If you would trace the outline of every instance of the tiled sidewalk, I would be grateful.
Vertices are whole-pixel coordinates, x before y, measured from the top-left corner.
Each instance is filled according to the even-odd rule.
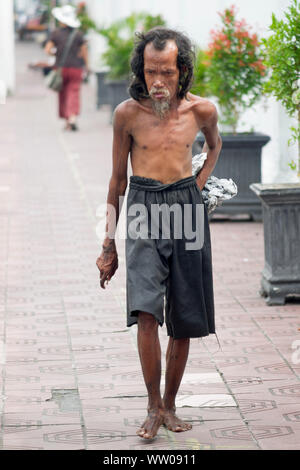
[[[95,261],[100,249],[95,230],[103,214],[111,166],[111,130],[108,108],[96,112],[93,85],[83,85],[84,104],[79,133],[68,134],[62,131],[62,123],[57,120],[55,94],[45,89],[40,74],[27,70],[26,63],[40,52],[34,44],[18,44],[18,86],[16,95],[0,107],[0,284],[0,408],[1,416],[0,449],[300,449],[300,364],[292,343],[299,338],[300,303],[291,303],[281,307],[268,307],[258,293],[263,260],[263,232],[261,223],[211,221],[217,330],[222,349],[218,351],[218,344],[214,336],[200,340],[192,340],[190,355],[179,398],[183,403],[187,396],[196,399],[196,406],[179,408],[179,415],[193,423],[192,431],[174,434],[161,427],[156,441],[144,442],[134,433],[145,417],[147,401],[136,346],[136,330],[125,328],[125,286],[124,241],[118,240],[120,267],[106,290],[100,290]],[[164,327],[160,332],[163,352],[168,344]]]

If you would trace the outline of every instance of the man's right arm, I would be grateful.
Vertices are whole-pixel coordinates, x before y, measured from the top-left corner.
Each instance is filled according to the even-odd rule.
[[[103,244],[103,249],[101,254],[97,261],[97,265],[100,271],[100,284],[104,289],[104,282],[109,281],[114,274],[118,266],[117,259],[117,252],[114,238],[121,208],[119,198],[125,194],[127,183],[127,174],[128,156],[130,151],[132,139],[129,130],[128,121],[128,103],[123,101],[116,109],[114,113],[113,124],[113,136],[112,175],[110,179],[107,200],[106,227],[106,235]]]

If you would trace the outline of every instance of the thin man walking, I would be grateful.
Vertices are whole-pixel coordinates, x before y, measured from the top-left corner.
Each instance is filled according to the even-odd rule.
[[[130,155],[133,174],[130,179],[127,207],[126,270],[127,276],[127,326],[138,324],[138,349],[144,379],[148,394],[148,414],[137,434],[146,440],[155,437],[161,424],[175,433],[190,430],[192,425],[180,419],[176,415],[175,401],[188,358],[190,338],[206,336],[215,332],[212,264],[209,223],[201,192],[218,159],[222,144],[217,125],[217,110],[211,102],[189,92],[193,78],[194,54],[190,40],[183,34],[169,29],[158,27],[138,36],[138,41],[132,56],[131,65],[134,76],[129,90],[131,97],[116,108],[113,123],[113,166],[106,203],[114,207],[118,220],[119,208],[119,197],[124,195],[127,187],[127,162]],[[173,227],[169,238],[136,237],[131,234],[132,215],[130,211],[137,204],[142,204],[150,214],[154,204],[171,206],[176,203],[183,212],[185,205],[204,205],[203,223],[204,241],[202,245],[191,250],[187,249],[187,237],[175,237]],[[100,285],[103,289],[118,268],[118,258],[111,219],[107,217],[107,235],[103,243],[103,250],[96,263],[100,272]],[[205,135],[205,143],[202,151],[207,153],[207,160],[197,177],[192,176],[192,145],[199,130]],[[158,325],[162,326],[165,319],[169,341],[166,353],[166,373],[164,395],[160,394],[161,366],[161,351],[158,333]]]

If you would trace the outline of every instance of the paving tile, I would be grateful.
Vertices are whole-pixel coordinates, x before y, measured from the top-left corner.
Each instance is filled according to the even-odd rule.
[[[63,425],[61,426],[48,426],[43,427],[43,446],[44,450],[76,450],[85,449],[84,436],[82,430],[80,426],[72,425]]]
[[[50,408],[44,410],[42,405],[39,412],[34,412],[25,408],[22,412],[13,412],[3,413],[2,417],[4,426],[14,426],[35,425],[39,426],[54,425],[63,425],[80,424],[80,420],[81,420],[79,412],[63,412],[58,409]]]
[[[264,450],[278,450],[282,451],[295,450],[299,450],[299,444],[295,443],[286,444],[281,442],[277,440],[273,441],[274,440],[258,440],[261,449]]]
[[[249,423],[249,427],[254,434],[259,444],[262,449],[280,449],[285,447],[283,446],[289,446],[290,449],[300,449],[299,440],[299,425],[294,425],[293,427],[288,425],[264,424],[256,424]]]
[[[2,450],[10,450],[14,451],[23,450],[44,450],[42,438],[40,437],[30,441],[22,439],[23,438],[19,436],[15,437],[10,436],[6,436],[3,440],[2,446]]]
[[[176,400],[176,404],[175,402],[177,408],[184,407],[191,407],[195,408],[208,407],[236,407],[236,402],[230,394],[226,393],[221,394],[213,393],[206,394],[184,395],[183,396],[182,392],[177,394]]]
[[[33,426],[5,426],[3,429],[3,449],[29,449],[43,449],[43,430],[42,426],[31,425]]]

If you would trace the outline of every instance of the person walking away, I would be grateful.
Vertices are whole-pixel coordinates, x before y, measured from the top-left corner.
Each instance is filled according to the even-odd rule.
[[[80,112],[80,89],[82,81],[82,76],[84,67],[88,72],[88,56],[87,43],[81,31],[77,31],[72,42],[67,56],[62,68],[62,73],[63,83],[62,88],[58,95],[59,99],[59,117],[65,119],[66,123],[65,129],[74,131],[78,130],[76,119]],[[59,27],[52,32],[49,37],[44,50],[47,54],[56,56],[54,68],[57,68],[64,51],[67,42],[74,29],[80,27],[81,23],[76,16],[76,11],[74,7],[70,5],[65,5],[61,7],[57,7],[52,10],[52,14],[59,21]],[[53,53],[54,48],[57,50]]]

